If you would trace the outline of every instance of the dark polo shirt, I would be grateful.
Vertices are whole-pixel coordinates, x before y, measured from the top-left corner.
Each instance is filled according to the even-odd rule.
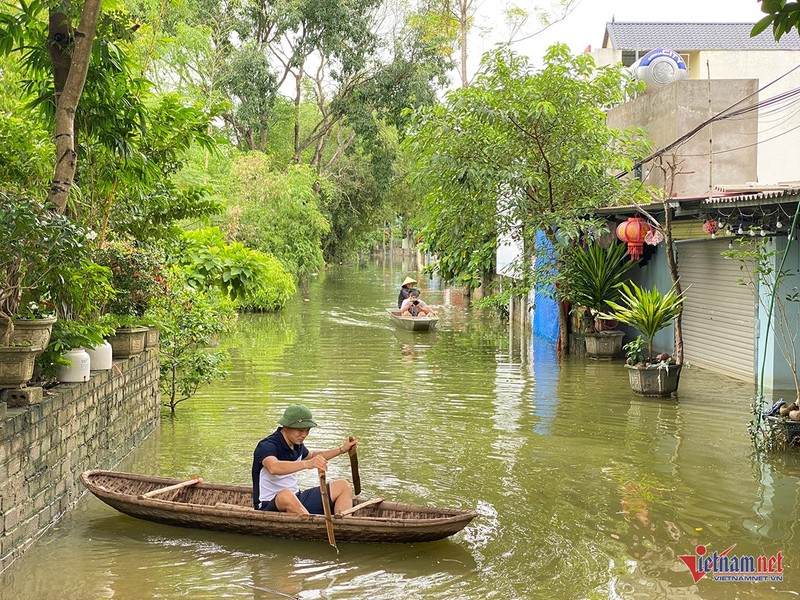
[[[274,456],[281,461],[295,461],[299,459],[304,459],[308,456],[309,451],[303,443],[293,449],[291,449],[281,433],[281,426],[276,431],[259,442],[254,451],[254,455],[252,467],[253,497],[253,502],[254,508],[257,508],[259,503],[259,486],[260,472],[263,467],[263,459],[269,456]]]

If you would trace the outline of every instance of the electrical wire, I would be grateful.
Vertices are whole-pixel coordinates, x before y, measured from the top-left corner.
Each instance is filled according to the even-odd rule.
[[[709,153],[691,154],[680,154],[680,158],[697,157],[703,157],[714,156],[725,153],[749,148],[776,139],[797,129],[800,128],[800,124],[775,135],[769,138],[763,139],[753,143],[723,150],[720,150]]]
[[[710,124],[730,118],[743,115],[753,111],[758,111],[761,106],[768,106],[776,102],[774,97],[737,111],[727,112],[730,108],[718,113],[705,121],[701,123],[685,134],[663,148],[633,164],[632,170],[666,153],[689,140]],[[796,88],[790,91],[792,95],[800,94],[800,88]],[[632,171],[618,173],[617,178],[621,178]],[[755,143],[754,145],[770,140],[764,140]],[[799,64],[795,69],[800,68]]]
[[[786,130],[782,131],[772,137],[761,139],[753,143],[743,145],[712,152],[707,152],[692,154],[680,154],[680,158],[699,157],[708,157],[749,148],[774,140],[797,129],[800,125],[798,125]],[[753,134],[738,134],[742,136],[752,137],[753,135],[762,136],[767,132],[780,127],[793,120],[800,112],[800,98],[792,102],[787,106],[780,109],[774,109],[769,113],[777,113],[782,112],[797,104],[797,109],[782,118],[769,127],[764,128]],[[759,123],[764,123],[763,113],[760,113]]]

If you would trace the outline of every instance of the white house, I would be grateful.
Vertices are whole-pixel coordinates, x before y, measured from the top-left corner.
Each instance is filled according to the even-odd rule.
[[[752,23],[680,23],[610,22],[606,24],[603,47],[594,51],[593,56],[598,65],[621,63],[628,67],[652,49],[667,48],[679,54],[687,66],[686,96],[673,98],[663,106],[653,103],[652,121],[657,122],[660,110],[685,119],[684,125],[697,124],[726,109],[742,111],[723,122],[718,122],[700,133],[694,143],[683,146],[678,152],[678,156],[697,165],[702,160],[711,165],[711,172],[681,180],[679,194],[699,194],[716,185],[747,181],[769,184],[800,179],[799,160],[787,160],[800,146],[800,36],[789,34],[776,43],[769,28],[751,39]],[[713,168],[715,161],[747,167],[741,170],[747,177],[732,178],[729,170]],[[678,129],[666,128],[662,137],[656,132],[652,139],[661,147],[674,140]],[[717,139],[723,126],[731,128],[723,145]],[[753,109],[758,101],[758,112],[747,113],[747,108]],[[700,150],[705,156],[697,156]],[[691,181],[692,189],[686,189]]]

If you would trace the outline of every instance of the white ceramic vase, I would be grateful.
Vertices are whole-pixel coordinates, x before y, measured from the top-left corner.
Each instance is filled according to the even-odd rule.
[[[112,346],[108,341],[104,341],[102,344],[86,350],[90,358],[90,362],[91,370],[111,370],[113,362],[112,357]]]
[[[80,382],[88,381],[90,377],[90,357],[86,350],[82,348],[78,348],[66,351],[61,356],[71,363],[69,366],[59,366],[57,370],[57,377],[59,381],[63,383]]]

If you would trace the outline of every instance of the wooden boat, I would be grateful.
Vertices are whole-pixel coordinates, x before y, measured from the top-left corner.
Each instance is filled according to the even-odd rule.
[[[82,473],[81,480],[85,487],[106,504],[130,516],[163,524],[274,537],[327,541],[325,517],[321,515],[296,516],[285,513],[259,511],[252,508],[252,490],[250,486],[211,483],[197,479],[187,480],[109,471],[92,470]],[[351,510],[332,516],[336,541],[359,542],[419,542],[443,539],[460,531],[478,514],[474,511],[445,509],[386,501],[380,498],[365,500],[357,498]]]
[[[393,321],[399,328],[412,331],[430,331],[434,330],[439,320],[439,316],[420,317],[401,316],[400,311],[395,309],[386,309]]]

